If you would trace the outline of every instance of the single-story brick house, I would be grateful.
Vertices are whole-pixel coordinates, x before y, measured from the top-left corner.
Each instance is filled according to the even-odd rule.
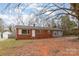
[[[38,27],[28,26],[16,25],[15,28],[16,28],[15,33],[16,31],[16,39],[38,39],[47,38],[51,38],[56,36],[62,36],[62,33],[63,34],[61,29],[57,29],[46,27]],[[61,34],[61,35],[60,35],[60,34]]]

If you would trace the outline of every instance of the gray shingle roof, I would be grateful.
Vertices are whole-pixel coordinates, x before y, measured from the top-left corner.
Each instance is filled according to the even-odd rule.
[[[40,27],[34,26],[36,27],[31,26],[27,26],[21,25],[16,25],[15,28],[19,28],[26,29],[36,29],[47,30],[62,30],[60,29],[47,27]]]

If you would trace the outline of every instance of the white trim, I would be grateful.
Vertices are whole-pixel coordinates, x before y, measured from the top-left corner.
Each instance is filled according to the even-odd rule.
[[[35,30],[32,30],[32,37],[35,37]]]
[[[19,29],[18,32],[19,35],[27,35],[29,34],[29,30],[27,29]],[[28,33],[24,34],[22,32],[22,30],[26,30],[27,32]]]
[[[22,29],[18,29],[18,34],[21,35],[22,33]]]
[[[21,30],[26,30],[28,32],[25,34],[22,33],[22,35],[28,35],[29,34],[29,30],[27,29],[23,29]]]

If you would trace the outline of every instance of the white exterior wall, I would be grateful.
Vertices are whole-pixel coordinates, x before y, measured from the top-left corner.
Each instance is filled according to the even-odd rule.
[[[61,31],[53,31],[53,36],[56,37],[61,37],[63,34],[63,32]]]
[[[12,33],[9,32],[4,32],[3,35],[3,39],[8,39],[8,35]]]
[[[32,37],[35,37],[35,30],[32,30]]]
[[[22,29],[19,29],[18,32],[19,35],[23,34],[22,33]]]
[[[0,40],[1,38],[1,31],[0,33]]]

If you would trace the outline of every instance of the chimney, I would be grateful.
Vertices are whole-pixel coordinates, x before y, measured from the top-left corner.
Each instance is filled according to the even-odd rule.
[[[33,27],[35,27],[35,24],[33,24]]]

